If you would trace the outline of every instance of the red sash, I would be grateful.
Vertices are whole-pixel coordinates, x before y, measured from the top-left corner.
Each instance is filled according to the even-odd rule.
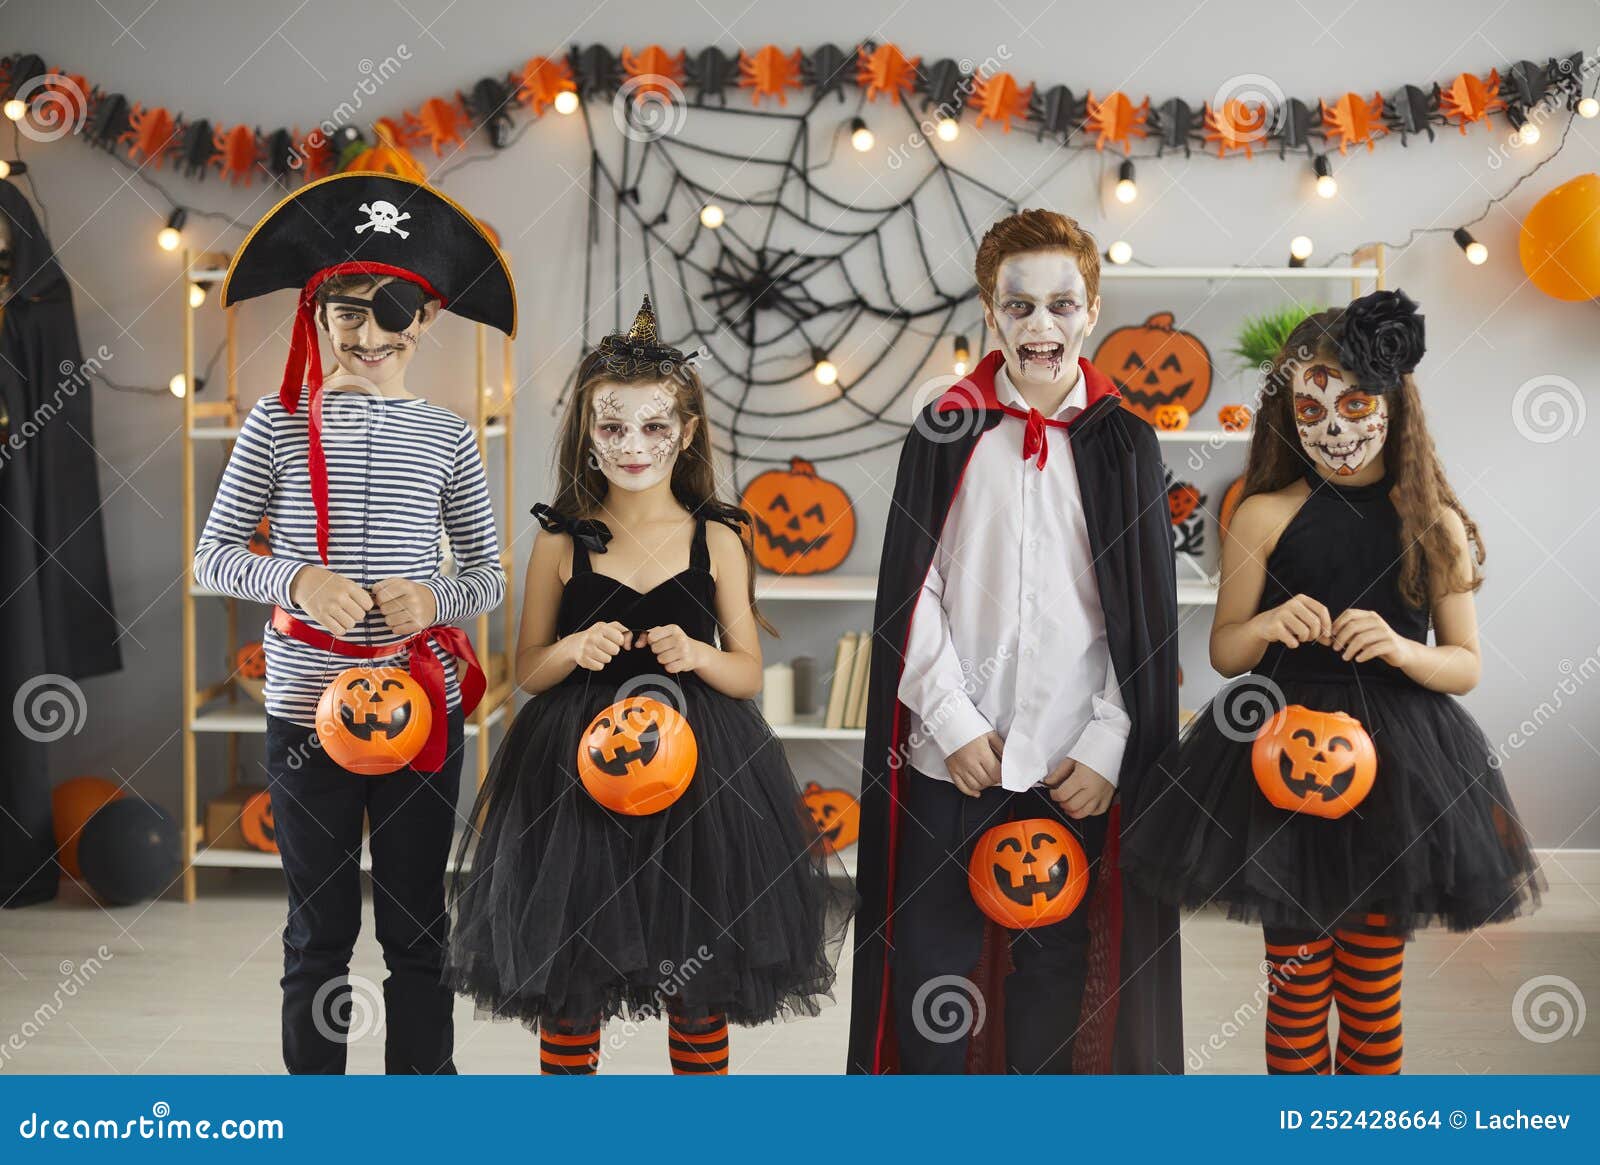
[[[435,641],[449,654],[467,663],[467,671],[460,681],[461,707],[464,718],[475,710],[486,690],[486,677],[468,635],[461,628],[437,624],[399,642],[386,644],[361,644],[344,641],[306,623],[279,607],[273,607],[272,627],[283,634],[314,647],[345,657],[370,659],[409,650],[409,673],[427,693],[433,713],[429,738],[410,766],[421,772],[436,773],[443,765],[448,742],[444,665],[428,644]]]

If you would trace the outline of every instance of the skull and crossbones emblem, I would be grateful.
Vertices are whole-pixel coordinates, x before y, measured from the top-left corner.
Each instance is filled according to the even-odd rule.
[[[370,228],[376,232],[397,234],[403,239],[407,239],[410,232],[399,227],[399,223],[411,218],[410,213],[401,213],[393,204],[386,201],[378,200],[370,204],[362,203],[359,209],[368,216],[368,221],[355,227],[357,235],[363,233]]]

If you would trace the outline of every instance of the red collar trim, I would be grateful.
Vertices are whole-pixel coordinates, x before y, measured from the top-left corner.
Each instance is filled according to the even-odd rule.
[[[986,354],[968,375],[945,391],[936,404],[938,412],[975,408],[987,411],[999,411],[1026,419],[1029,411],[1006,405],[999,400],[995,386],[995,374],[1004,363],[1004,353],[997,349]],[[1085,411],[1104,396],[1120,397],[1115,384],[1086,358],[1080,357],[1078,363],[1086,388]]]

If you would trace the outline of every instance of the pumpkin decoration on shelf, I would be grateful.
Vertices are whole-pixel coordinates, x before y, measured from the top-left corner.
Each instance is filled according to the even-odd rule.
[[[1068,918],[1086,896],[1089,879],[1089,864],[1082,846],[1061,820],[1050,818],[1034,818],[1007,823],[989,829],[979,838],[969,863],[969,890],[982,912],[999,925],[1012,931],[1050,925]]]
[[[860,810],[858,801],[846,789],[824,788],[815,782],[809,782],[803,792],[803,802],[817,829],[822,843],[827,850],[837,852],[855,843],[859,838]]]
[[[257,850],[269,853],[279,852],[276,840],[272,802],[268,791],[262,790],[255,793],[245,802],[240,814],[240,830],[247,844]]]
[[[584,788],[598,804],[624,815],[643,816],[662,811],[677,801],[692,780],[698,764],[698,747],[694,733],[683,716],[671,705],[652,696],[633,696],[608,706],[591,721],[577,747],[577,771]]]
[[[1124,406],[1160,428],[1156,412],[1161,405],[1178,404],[1186,410],[1185,417],[1199,409],[1208,398],[1213,376],[1212,361],[1207,347],[1194,335],[1176,328],[1174,313],[1162,312],[1150,316],[1142,325],[1122,327],[1111,332],[1100,344],[1091,362],[1117,385]]]
[[[1249,429],[1252,418],[1251,410],[1243,404],[1234,403],[1222,406],[1218,413],[1219,424],[1224,432],[1242,432]]]
[[[388,774],[408,765],[426,744],[432,727],[432,706],[425,691],[409,671],[396,667],[354,667],[341,672],[326,688],[317,706],[316,732],[327,756],[352,773],[372,776]]]
[[[1155,408],[1153,422],[1155,427],[1159,430],[1172,432],[1185,430],[1188,426],[1190,418],[1189,410],[1181,404],[1171,403],[1159,405]]]
[[[1199,555],[1204,550],[1204,524],[1206,496],[1193,483],[1177,481],[1169,469],[1165,471],[1170,520],[1173,529],[1174,549],[1177,554]]]
[[[1243,498],[1245,479],[1242,474],[1228,486],[1223,496],[1218,512],[1218,525],[1220,534],[1225,537],[1231,520]]]
[[[806,575],[830,571],[841,565],[851,550],[857,528],[852,500],[839,485],[818,475],[812,463],[793,457],[787,469],[773,469],[759,474],[746,485],[739,503],[750,513],[753,525],[753,551],[757,564],[778,575]]]
[[[1268,802],[1280,809],[1333,819],[1344,816],[1363,801],[1373,786],[1377,765],[1374,743],[1360,722],[1344,712],[1320,712],[1301,705],[1288,705],[1271,717],[1257,735],[1252,748],[1252,768],[1258,785]]]
[[[265,678],[267,667],[263,644],[258,640],[243,645],[235,652],[233,664],[233,679],[237,687],[259,702],[264,701]]]

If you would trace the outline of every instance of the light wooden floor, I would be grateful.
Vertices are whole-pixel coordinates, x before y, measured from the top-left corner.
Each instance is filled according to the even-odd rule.
[[[200,900],[189,907],[174,901],[104,911],[70,889],[53,904],[0,914],[0,1073],[280,1073],[277,981],[281,970],[282,887],[275,872],[204,872]],[[1406,1070],[1427,1073],[1600,1073],[1600,1017],[1587,1017],[1579,1029],[1577,1008],[1600,1002],[1600,852],[1546,854],[1547,897],[1539,914],[1472,935],[1425,932],[1408,950],[1405,992]],[[1183,928],[1186,1041],[1192,1073],[1259,1073],[1265,1005],[1258,932],[1211,914],[1187,919]],[[837,1003],[818,1018],[733,1032],[733,1070],[771,1073],[835,1073],[841,1068],[848,1021],[848,970],[845,966]],[[517,1024],[478,1022],[465,1002],[458,1005],[457,1064],[463,1073],[524,1073],[537,1064],[533,1038]],[[607,1031],[606,1072],[664,1072],[664,1030],[652,1023],[630,1033],[615,1023]],[[351,1047],[350,1070],[367,1074],[382,1070],[382,1031],[377,1026]],[[1542,977],[1560,977],[1529,988],[1523,1009],[1535,1037],[1562,1026],[1565,1000],[1567,1035],[1544,1042],[1520,1035],[1512,1010],[1519,988]],[[376,942],[364,932],[352,972],[376,985],[384,974]]]

